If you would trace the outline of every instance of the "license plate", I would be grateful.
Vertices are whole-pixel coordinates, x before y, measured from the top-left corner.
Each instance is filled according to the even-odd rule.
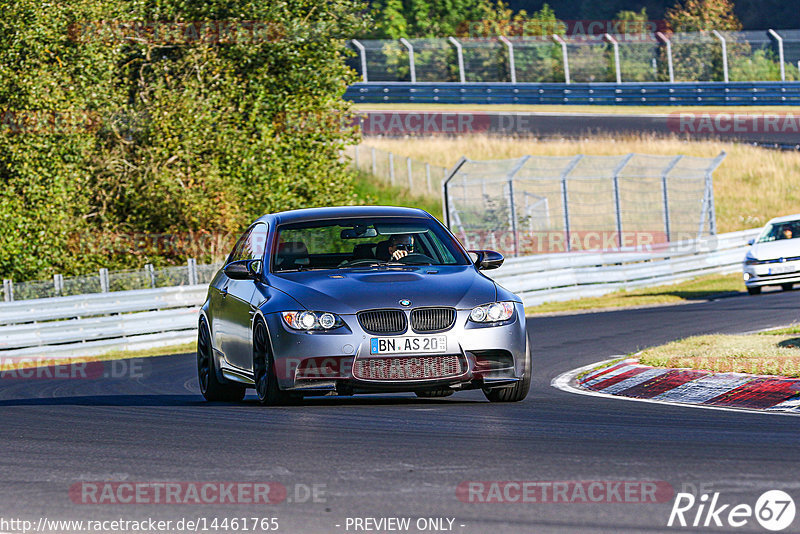
[[[780,274],[784,274],[796,272],[798,270],[798,266],[794,265],[785,265],[783,266],[778,266],[770,268],[768,274],[773,275]]]
[[[370,354],[426,354],[443,353],[447,351],[447,340],[446,336],[408,336],[404,337],[371,338]]]

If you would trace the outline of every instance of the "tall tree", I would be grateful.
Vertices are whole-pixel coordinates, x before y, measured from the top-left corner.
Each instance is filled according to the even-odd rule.
[[[734,12],[734,3],[730,0],[679,0],[674,6],[666,11],[665,19],[669,29],[675,32],[693,32],[717,30],[739,31],[743,26]]]

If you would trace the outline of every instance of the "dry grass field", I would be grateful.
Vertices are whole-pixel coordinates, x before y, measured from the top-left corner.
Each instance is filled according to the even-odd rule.
[[[800,212],[800,152],[775,150],[739,144],[710,141],[688,141],[676,138],[667,139],[650,136],[618,138],[596,138],[576,140],[544,140],[474,136],[455,138],[440,137],[416,138],[367,138],[364,144],[442,166],[452,166],[463,155],[473,159],[501,159],[532,155],[568,156],[581,153],[593,155],[620,155],[632,152],[645,154],[713,157],[724,150],[728,155],[714,175],[714,186],[718,232],[728,232],[761,226],[772,217]]]

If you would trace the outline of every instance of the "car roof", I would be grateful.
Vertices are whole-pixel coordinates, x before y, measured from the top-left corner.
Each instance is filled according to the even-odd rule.
[[[772,224],[800,220],[800,214],[793,214],[795,215],[790,215],[778,217],[772,219],[767,222],[767,224]]]
[[[256,222],[276,223],[274,224],[301,222],[325,219],[339,218],[380,216],[401,217],[433,218],[430,214],[423,210],[415,208],[388,206],[337,206],[331,207],[308,208],[281,212],[271,214],[267,214],[259,218]]]

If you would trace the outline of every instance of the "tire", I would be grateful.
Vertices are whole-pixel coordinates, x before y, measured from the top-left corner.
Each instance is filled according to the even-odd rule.
[[[205,320],[201,318],[198,329],[197,359],[198,381],[202,395],[207,401],[242,402],[246,392],[245,386],[221,381],[217,373],[216,364],[211,343],[210,333]]]
[[[415,391],[416,396],[420,398],[440,398],[447,397],[453,395],[454,391],[450,388],[438,388],[440,389],[427,390],[423,390]]]
[[[747,287],[747,291],[749,295],[758,295],[761,293],[761,289],[763,289],[759,286],[753,286],[751,287]]]
[[[789,291],[793,289],[793,284],[791,283],[784,283],[786,284],[781,284],[781,287],[783,291]]]
[[[530,342],[526,334],[526,349],[523,376],[514,386],[494,389],[484,389],[484,394],[490,402],[519,402],[526,398],[530,388],[532,373],[532,366],[530,346]]]
[[[253,334],[253,369],[256,393],[260,404],[264,406],[271,406],[287,404],[297,399],[287,392],[280,390],[275,370],[275,366],[266,326],[262,319],[258,319],[255,324]]]

